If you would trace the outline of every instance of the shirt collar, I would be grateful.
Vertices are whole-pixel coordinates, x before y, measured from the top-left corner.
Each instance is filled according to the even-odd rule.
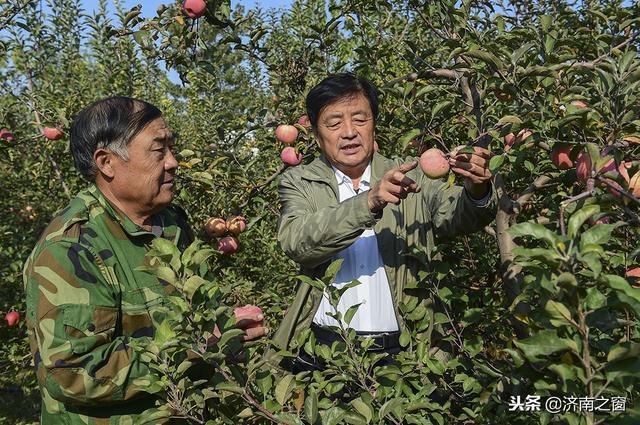
[[[344,184],[342,183],[347,183],[352,184],[352,179],[346,175],[341,171],[332,165],[331,167],[334,171],[335,177],[339,185]],[[371,163],[370,161],[366,168],[361,177],[360,182],[361,184],[365,184],[370,187],[371,177]]]

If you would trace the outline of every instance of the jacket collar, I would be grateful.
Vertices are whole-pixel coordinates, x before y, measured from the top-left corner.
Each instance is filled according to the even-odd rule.
[[[88,191],[111,217],[119,223],[125,232],[131,236],[152,235],[152,233],[143,229],[136,224],[123,212],[110,202],[108,200],[95,184],[93,184],[89,187]]]

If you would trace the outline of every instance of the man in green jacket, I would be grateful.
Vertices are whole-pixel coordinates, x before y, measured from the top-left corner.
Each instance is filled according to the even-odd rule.
[[[496,201],[488,169],[489,151],[475,146],[474,153],[453,155],[449,160],[452,171],[464,177],[464,186],[446,187],[445,181],[428,179],[414,161],[389,160],[376,152],[374,132],[378,109],[376,88],[370,82],[349,73],[328,76],[309,92],[306,101],[308,115],[322,155],[309,164],[292,168],[282,176],[279,187],[281,213],[278,225],[278,240],[284,252],[301,266],[301,273],[312,278],[321,277],[332,260],[344,260],[332,285],[343,286],[356,279],[362,283],[344,292],[337,307],[343,316],[350,306],[361,303],[349,326],[360,335],[374,337],[374,348],[393,354],[401,350],[398,339],[405,324],[398,305],[413,296],[406,287],[418,281],[419,262],[406,254],[414,244],[434,248],[434,239],[473,232],[488,224],[495,215]],[[340,324],[330,315],[336,312],[325,293],[300,281],[296,296],[274,338],[280,349],[295,350],[295,340],[302,330],[311,328],[319,342],[329,344],[340,337],[332,330]],[[301,350],[292,367],[295,371],[323,368],[319,363]],[[432,319],[431,297],[422,296],[421,300]],[[430,341],[433,329],[433,319],[423,337]]]
[[[145,392],[150,371],[131,344],[143,344],[153,337],[165,297],[174,290],[172,286],[151,274],[137,269],[147,264],[145,256],[153,239],[159,237],[174,241],[182,251],[192,241],[193,235],[183,210],[172,204],[175,172],[178,164],[171,151],[175,138],[157,108],[147,102],[124,97],[113,97],[92,103],[75,118],[71,133],[71,148],[77,168],[91,184],[56,215],[44,232],[25,265],[24,280],[27,302],[28,334],[42,396],[41,424],[130,424],[139,419],[143,411],[154,406],[156,398]],[[251,327],[263,318],[255,315],[246,317],[237,325],[245,329],[245,339],[254,339],[265,334],[264,326]]]

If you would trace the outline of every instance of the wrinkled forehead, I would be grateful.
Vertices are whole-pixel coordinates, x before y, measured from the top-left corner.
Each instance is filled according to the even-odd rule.
[[[323,106],[319,113],[320,117],[338,116],[342,115],[346,112],[352,114],[363,113],[367,115],[372,115],[372,110],[368,99],[362,92],[356,91],[358,92],[349,93]]]

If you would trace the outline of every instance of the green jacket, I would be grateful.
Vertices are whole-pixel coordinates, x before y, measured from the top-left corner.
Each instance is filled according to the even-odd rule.
[[[132,338],[137,343],[154,336],[154,315],[161,314],[164,299],[174,288],[150,274],[135,269],[145,263],[145,255],[155,235],[140,228],[108,202],[95,185],[79,193],[63,210],[58,213],[44,232],[26,263],[23,276],[26,295],[28,335],[42,397],[41,423],[46,424],[131,424],[138,414],[154,405],[155,398],[145,391],[149,370],[131,346]],[[162,229],[162,237],[176,242],[182,250],[192,241],[193,235],[187,224],[184,212],[177,207],[171,206],[156,216],[157,229]]]
[[[309,164],[292,168],[282,176],[279,186],[281,213],[278,225],[278,240],[284,252],[301,266],[301,273],[313,278],[322,276],[333,256],[353,243],[366,228],[374,228],[389,283],[395,311],[400,328],[404,330],[404,322],[398,307],[400,301],[407,302],[411,291],[405,291],[406,284],[418,281],[418,272],[422,266],[417,260],[405,254],[414,244],[434,248],[434,238],[470,233],[482,228],[495,218],[497,201],[494,189],[489,201],[481,207],[469,197],[462,187],[454,186],[447,188],[445,181],[428,179],[418,167],[407,174],[423,188],[419,194],[411,194],[398,205],[388,204],[377,217],[368,210],[368,193],[364,192],[339,204],[338,186],[333,169],[322,155]],[[292,350],[292,342],[301,331],[309,328],[321,299],[321,291],[299,281],[296,295],[273,339],[278,348]],[[372,162],[371,183],[372,187],[388,170],[416,158],[390,160],[375,152]],[[430,298],[423,297],[423,302],[433,318]],[[427,339],[431,338],[434,323],[431,319],[432,324],[424,334]]]

